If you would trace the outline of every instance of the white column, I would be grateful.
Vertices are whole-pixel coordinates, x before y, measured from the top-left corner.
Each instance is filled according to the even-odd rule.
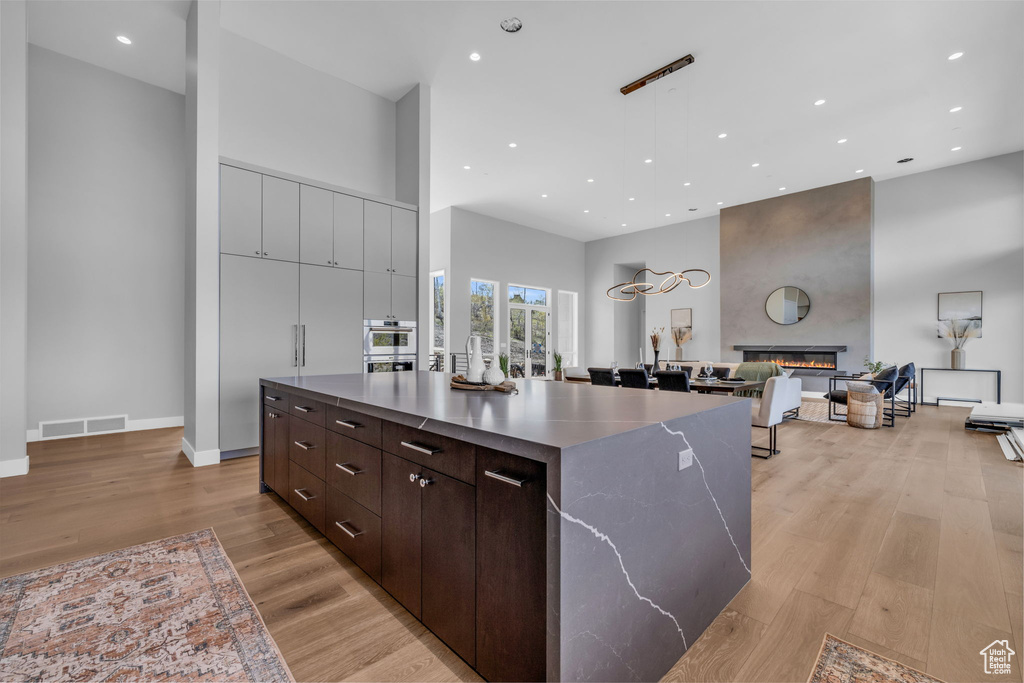
[[[28,474],[28,458],[26,445],[27,411],[26,371],[27,351],[27,152],[26,104],[27,80],[26,6],[25,0],[4,0],[0,5],[0,477]]]
[[[185,310],[185,377],[184,381],[185,427],[182,449],[194,466],[214,464],[220,462],[219,439],[219,112],[220,0],[192,1],[186,28],[186,138],[190,157],[187,163],[186,287]]]

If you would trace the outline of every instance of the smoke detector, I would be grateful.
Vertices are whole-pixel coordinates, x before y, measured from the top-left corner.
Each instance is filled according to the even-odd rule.
[[[501,28],[508,33],[517,33],[522,27],[522,21],[516,17],[510,17],[502,20],[500,23]]]

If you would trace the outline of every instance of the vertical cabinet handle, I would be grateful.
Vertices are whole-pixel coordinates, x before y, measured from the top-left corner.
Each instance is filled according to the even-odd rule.
[[[305,341],[306,337],[305,332],[305,324],[301,324],[301,367],[305,367],[306,363],[306,356]]]
[[[485,470],[485,476],[520,488],[528,480],[524,479],[518,479],[502,474],[500,470],[491,471],[489,470]]]
[[[298,339],[299,335],[297,323],[291,327],[293,327],[293,367],[298,367],[298,352],[299,345]]]

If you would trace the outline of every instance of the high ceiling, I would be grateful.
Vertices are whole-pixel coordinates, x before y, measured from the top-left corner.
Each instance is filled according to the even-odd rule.
[[[430,2],[328,2],[236,0],[222,3],[222,26],[301,62],[394,100],[419,81],[432,86],[432,210],[454,205],[583,240],[593,239],[715,214],[720,208],[860,177],[858,170],[879,180],[1024,149],[1024,3],[971,1],[797,2]],[[688,53],[696,63],[628,96],[619,94],[619,87]],[[518,16],[525,26],[517,35],[501,32],[499,20]],[[29,37],[43,45],[32,25],[43,12],[32,2]],[[180,3],[159,3],[160,11],[183,17]],[[150,4],[77,2],[81,5],[143,5]]]

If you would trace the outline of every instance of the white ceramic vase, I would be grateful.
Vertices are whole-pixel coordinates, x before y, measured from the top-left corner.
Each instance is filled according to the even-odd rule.
[[[467,338],[466,349],[468,360],[468,368],[466,376],[468,381],[478,383],[483,381],[483,375],[485,370],[485,366],[483,356],[481,349],[481,337],[472,335]]]

